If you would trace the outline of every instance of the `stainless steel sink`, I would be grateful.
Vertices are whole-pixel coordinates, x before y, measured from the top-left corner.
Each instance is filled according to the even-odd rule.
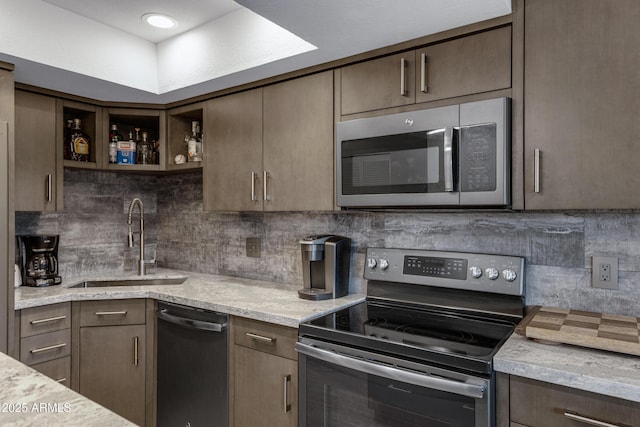
[[[176,277],[172,278],[154,278],[111,280],[92,280],[81,282],[69,288],[85,288],[102,287],[125,286],[142,286],[165,285],[176,285],[184,283],[188,277]]]

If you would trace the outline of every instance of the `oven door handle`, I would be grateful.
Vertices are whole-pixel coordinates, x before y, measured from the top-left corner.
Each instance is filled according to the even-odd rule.
[[[371,362],[354,358],[318,348],[301,342],[297,342],[295,347],[298,352],[311,357],[333,364],[357,371],[407,383],[418,386],[478,399],[483,399],[485,392],[484,386],[465,383],[440,377],[434,377]]]

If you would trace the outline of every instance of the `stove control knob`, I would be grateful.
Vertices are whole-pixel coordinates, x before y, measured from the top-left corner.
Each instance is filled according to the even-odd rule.
[[[477,279],[481,277],[483,273],[481,268],[477,266],[471,266],[470,268],[470,272],[473,278]]]
[[[491,280],[495,280],[499,277],[500,273],[499,272],[496,268],[492,267],[490,267],[485,270],[485,271],[487,278]]]
[[[370,257],[367,261],[367,267],[370,269],[375,269],[377,265],[377,262],[375,258]]]
[[[379,264],[379,265],[382,270],[386,270],[389,266],[389,263],[387,259],[380,259]]]
[[[506,281],[511,282],[513,282],[517,277],[517,272],[511,269],[506,269],[502,271],[502,276]]]

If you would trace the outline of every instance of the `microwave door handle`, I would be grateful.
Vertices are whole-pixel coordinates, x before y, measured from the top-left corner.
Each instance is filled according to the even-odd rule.
[[[454,192],[453,175],[453,127],[445,127],[444,138],[444,192]]]

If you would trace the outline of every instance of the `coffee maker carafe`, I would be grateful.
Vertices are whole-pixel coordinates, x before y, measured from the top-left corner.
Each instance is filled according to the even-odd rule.
[[[22,271],[22,283],[27,286],[40,287],[55,285],[61,283],[61,278],[58,274],[58,244],[59,236],[55,235],[22,235],[17,237],[17,254]]]
[[[298,291],[299,298],[313,300],[322,300],[342,297],[348,294],[351,244],[351,239],[346,237],[331,235],[321,235],[317,236],[309,236],[300,241],[302,257],[303,279],[303,288]]]

